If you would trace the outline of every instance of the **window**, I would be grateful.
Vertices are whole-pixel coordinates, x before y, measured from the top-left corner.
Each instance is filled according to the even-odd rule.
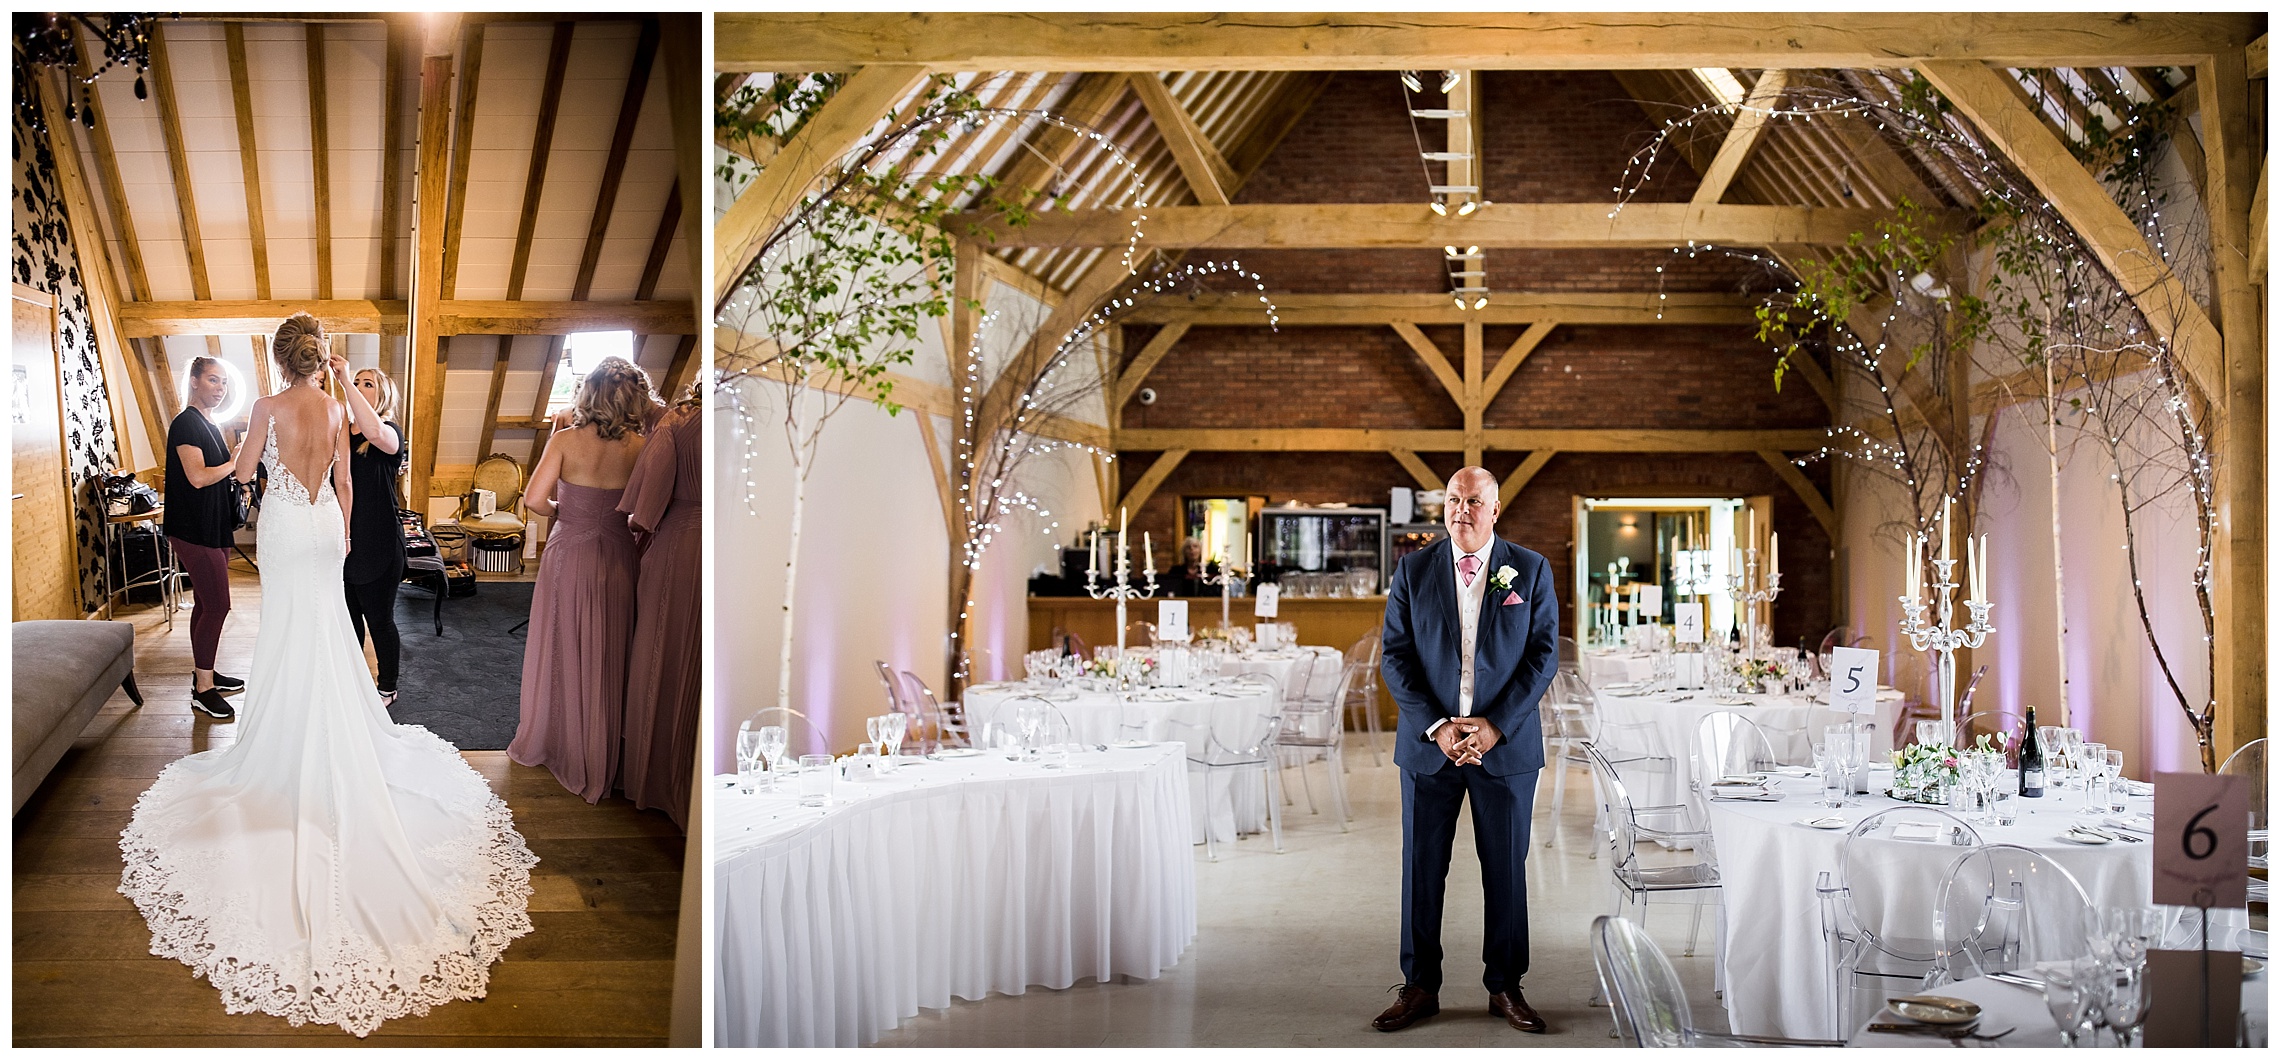
[[[633,362],[633,335],[629,330],[572,334],[565,338],[562,357],[547,404],[547,412],[549,416],[572,406],[578,382],[604,359],[613,355]]]

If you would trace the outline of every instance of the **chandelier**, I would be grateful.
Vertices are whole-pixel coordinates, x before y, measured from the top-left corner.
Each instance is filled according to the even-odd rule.
[[[17,13],[13,15],[13,62],[16,100],[26,122],[36,131],[45,133],[45,122],[35,102],[32,87],[42,72],[50,68],[63,70],[68,81],[77,85],[76,100],[68,95],[60,101],[66,115],[92,129],[96,124],[91,85],[114,67],[127,66],[135,71],[134,93],[137,99],[149,98],[145,79],[150,63],[150,51],[158,20],[172,15],[113,13]],[[101,58],[82,76],[76,73],[82,58],[82,38],[94,42]]]

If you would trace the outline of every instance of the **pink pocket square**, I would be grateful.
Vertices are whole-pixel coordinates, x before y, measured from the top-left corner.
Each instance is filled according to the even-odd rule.
[[[1516,593],[1512,593],[1507,595],[1501,606],[1512,606],[1525,603],[1525,600]]]

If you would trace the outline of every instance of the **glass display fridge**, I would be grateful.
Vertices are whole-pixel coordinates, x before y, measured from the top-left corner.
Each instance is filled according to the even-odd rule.
[[[1370,594],[1382,595],[1387,561],[1387,522],[1384,508],[1332,508],[1270,507],[1259,511],[1254,560],[1260,579],[1279,581],[1285,573],[1369,572]]]

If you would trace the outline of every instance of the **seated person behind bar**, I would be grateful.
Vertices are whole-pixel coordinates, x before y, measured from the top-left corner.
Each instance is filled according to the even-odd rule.
[[[1202,542],[1189,538],[1183,549],[1184,560],[1183,565],[1170,571],[1166,580],[1166,587],[1173,596],[1215,596],[1220,594],[1220,587],[1208,579],[1217,575],[1219,567],[1217,562],[1207,562],[1202,558]]]

